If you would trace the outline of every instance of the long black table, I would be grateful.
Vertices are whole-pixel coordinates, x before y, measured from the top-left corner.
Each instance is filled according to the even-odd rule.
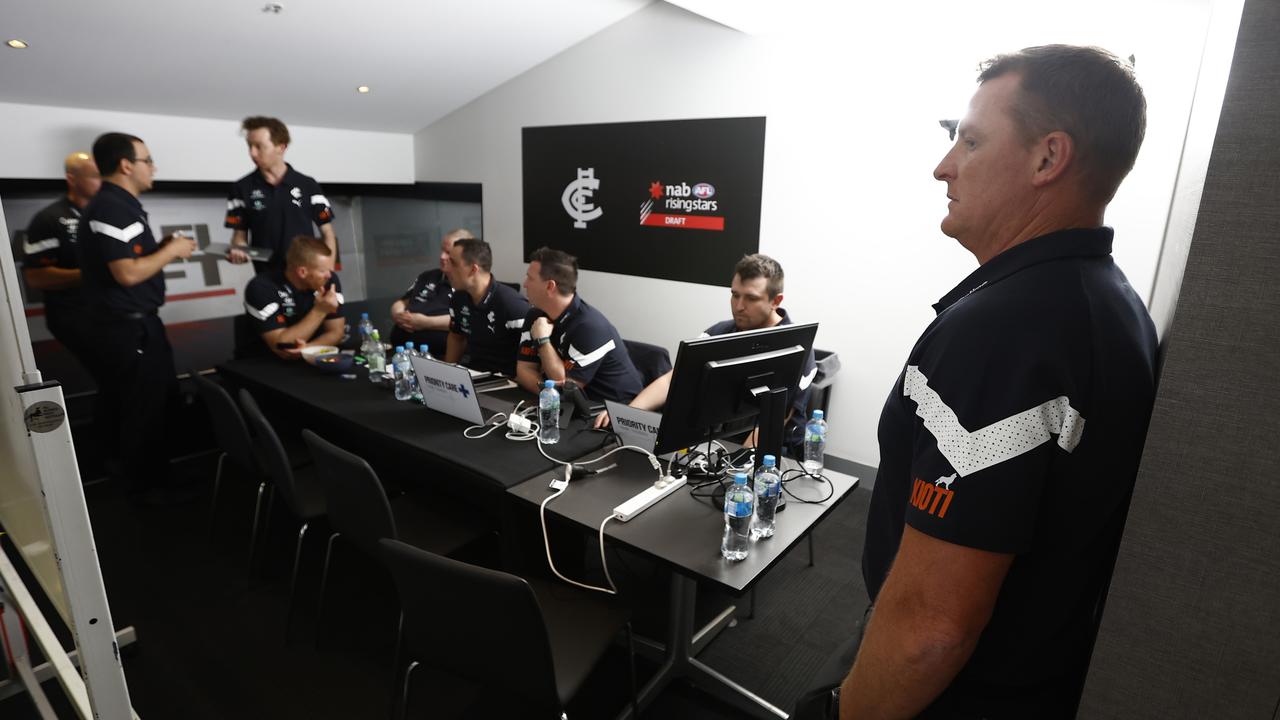
[[[433,411],[414,401],[396,401],[390,389],[369,382],[365,369],[357,368],[355,380],[325,373],[299,361],[286,362],[273,356],[229,361],[218,366],[218,373],[233,384],[247,388],[256,399],[287,408],[286,412],[304,427],[310,427],[329,440],[363,456],[376,466],[376,458],[394,458],[396,466],[411,469],[414,483],[428,483],[441,478],[451,493],[470,500],[492,501],[504,491],[537,473],[549,472],[555,465],[540,454],[534,442],[516,442],[505,438],[502,428],[476,440],[463,437],[467,422]],[[587,429],[583,420],[576,420],[563,430],[561,442],[550,450],[555,457],[574,458],[600,448],[608,435]],[[520,400],[536,403],[536,396],[515,388],[494,393],[514,406]]]
[[[686,678],[698,683],[699,687],[759,718],[786,718],[788,714],[695,657],[732,620],[736,608],[729,607],[701,629],[695,629],[695,606],[699,581],[712,583],[738,596],[750,590],[764,574],[842,502],[858,484],[858,478],[826,470],[825,474],[832,484],[831,497],[815,505],[791,500],[777,516],[774,537],[752,543],[749,557],[737,563],[724,560],[719,553],[724,524],[723,510],[693,496],[686,485],[626,523],[614,521],[605,525],[605,537],[668,567],[673,572],[668,602],[668,629],[664,644],[638,639],[640,648],[662,662],[659,671],[640,692],[639,703],[643,710],[673,679]],[[652,484],[658,477],[649,462],[639,454],[623,451],[616,454],[618,468],[572,482],[566,491],[547,505],[547,515],[564,518],[586,530],[596,531],[612,509]],[[537,507],[551,494],[545,472],[509,489],[508,493],[523,502]],[[828,489],[819,481],[805,477],[788,481],[787,488],[798,497],[809,500],[823,499]],[[629,706],[620,717],[631,717]],[[794,466],[784,459],[784,469]]]

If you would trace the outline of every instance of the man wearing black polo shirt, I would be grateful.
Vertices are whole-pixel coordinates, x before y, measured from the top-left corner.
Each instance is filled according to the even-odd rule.
[[[248,261],[248,255],[241,248],[248,246],[270,249],[273,255],[267,262],[254,262],[255,272],[284,269],[288,248],[294,236],[314,236],[318,226],[320,236],[336,258],[337,242],[332,225],[334,213],[319,184],[314,179],[295,170],[283,160],[290,141],[289,131],[283,122],[273,117],[247,117],[242,124],[251,159],[258,169],[234,182],[228,196],[225,226],[233,230],[229,260],[236,264]]]
[[[880,464],[871,502],[862,568],[873,607],[858,656],[835,699],[841,718],[1074,718],[1096,626],[1095,615],[1115,554],[1153,403],[1156,339],[1148,312],[1110,256],[1113,230],[1102,226],[1105,207],[1132,166],[1145,132],[1145,100],[1129,65],[1099,48],[1044,46],[1000,56],[986,63],[956,140],[933,174],[947,185],[948,211],[940,227],[974,255],[981,266],[935,304],[937,316],[916,343],[884,406],[879,426]]]
[[[448,275],[454,289],[449,310],[451,321],[445,360],[451,363],[461,363],[473,369],[513,376],[523,323],[530,308],[529,302],[514,289],[495,280],[491,274],[492,254],[490,245],[481,239],[459,239],[452,246]]]
[[[267,348],[278,357],[286,360],[300,358],[302,349],[310,345],[337,345],[342,339],[345,323],[338,310],[343,301],[340,281],[333,269],[334,259],[330,248],[320,239],[308,236],[297,236],[288,249],[285,269],[256,275],[246,286],[244,307],[251,323]]]
[[[776,260],[764,254],[745,255],[735,266],[730,289],[731,312],[732,318],[715,324],[704,331],[701,337],[716,336],[789,324],[793,321],[782,306],[785,281],[784,271]],[[811,349],[797,385],[791,389],[791,408],[788,414],[783,438],[784,449],[797,458],[803,439],[803,429],[807,419],[805,415],[809,398],[809,388],[816,374],[816,363]],[[670,387],[673,370],[657,378],[642,390],[630,403],[632,407],[653,411],[660,410],[665,404]],[[596,428],[609,425],[608,413],[601,413],[596,419]],[[753,437],[748,439],[747,445],[755,445]]]
[[[66,195],[37,213],[27,230],[27,237],[23,245],[24,261],[24,278],[28,288],[42,291],[46,323],[53,336],[87,368],[90,363],[90,348],[85,338],[86,306],[83,299],[78,244],[82,211],[101,186],[101,176],[91,157],[82,151],[68,155],[65,161]]]
[[[544,377],[560,384],[569,379],[582,387],[590,399],[629,402],[641,389],[642,381],[617,330],[600,312],[589,305],[576,294],[578,270],[576,258],[564,252],[544,247],[532,253],[524,285],[532,307],[523,324],[516,373],[517,382],[525,389],[535,393],[540,391]]]
[[[95,425],[114,434],[123,469],[132,491],[165,490],[168,473],[166,413],[178,394],[172,350],[157,311],[165,301],[164,267],[174,259],[191,257],[196,241],[176,233],[156,242],[138,196],[151,189],[156,165],[147,147],[139,138],[117,132],[100,135],[93,145],[94,160],[105,182],[83,212],[88,232],[80,235],[81,277],[86,302],[91,309],[88,337],[93,346],[91,370],[98,384],[106,417],[95,417]]]
[[[454,242],[459,239],[473,237],[470,231],[460,228],[448,232],[442,237],[438,268],[429,269],[420,274],[401,298],[395,301],[391,307],[391,318],[394,324],[390,338],[393,346],[403,345],[410,340],[419,345],[426,344],[436,356],[440,356],[446,345],[450,322],[449,309],[453,290],[448,273],[451,252]]]

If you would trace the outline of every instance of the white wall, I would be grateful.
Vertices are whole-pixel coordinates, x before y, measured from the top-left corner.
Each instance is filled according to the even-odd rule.
[[[6,103],[0,103],[0,114],[6,132],[0,134],[0,178],[42,179],[63,177],[61,163],[66,154],[76,150],[90,151],[93,140],[104,131],[121,131],[143,137],[157,162],[157,182],[168,180],[205,181],[231,181],[253,170],[237,121]],[[292,141],[286,157],[296,168],[324,183],[413,183],[413,137],[409,134],[373,132],[290,125]]]
[[[958,5],[938,2],[859,4],[791,3],[770,36],[747,36],[659,2],[509,82],[415,135],[417,180],[483,182],[486,238],[495,245],[497,274],[508,279],[523,275],[520,128],[525,126],[752,115],[768,117],[760,248],[780,261],[788,273],[785,305],[799,321],[821,321],[817,346],[839,352],[845,365],[831,407],[833,455],[878,464],[875,430],[881,406],[912,345],[933,314],[930,306],[977,266],[974,260],[937,229],[945,208],[945,189],[930,174],[950,143],[936,121],[961,116],[974,87],[976,62],[999,51],[1052,42],[1099,44],[1123,56],[1134,54],[1150,105],[1147,139],[1137,166],[1109,210],[1106,220],[1118,230],[1115,255],[1138,291],[1148,298],[1163,236],[1208,20],[1208,0],[1173,0],[1164,4],[1078,1],[1065,13],[1061,7],[1000,0]],[[725,289],[586,271],[580,281],[582,294],[605,311],[625,336],[673,347],[728,314]]]

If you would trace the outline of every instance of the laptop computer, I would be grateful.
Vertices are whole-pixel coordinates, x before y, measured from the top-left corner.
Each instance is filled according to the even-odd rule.
[[[605,404],[614,430],[624,445],[636,446],[651,452],[655,446],[658,431],[662,417],[661,413],[637,409],[616,401],[606,400]]]
[[[248,246],[242,248],[252,261],[261,262],[269,261],[273,255],[272,249],[258,247]],[[231,248],[230,243],[213,242],[200,251],[206,254],[213,255],[225,258],[228,256]]]
[[[485,424],[486,415],[509,411],[513,406],[504,400],[477,392],[468,369],[464,367],[429,358],[413,357],[411,362],[418,379],[419,389],[428,408],[456,417],[475,425]]]

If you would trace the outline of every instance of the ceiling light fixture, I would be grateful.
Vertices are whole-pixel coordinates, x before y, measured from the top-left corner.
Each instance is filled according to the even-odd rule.
[[[283,5],[276,3],[268,3],[262,7],[261,12],[265,14],[280,14],[283,9]]]
[[[29,47],[27,43],[20,39],[12,39],[7,41],[6,45],[11,48],[16,49],[25,49]]]
[[[367,94],[371,92],[369,86],[362,86],[357,87],[357,92],[361,94]]]

